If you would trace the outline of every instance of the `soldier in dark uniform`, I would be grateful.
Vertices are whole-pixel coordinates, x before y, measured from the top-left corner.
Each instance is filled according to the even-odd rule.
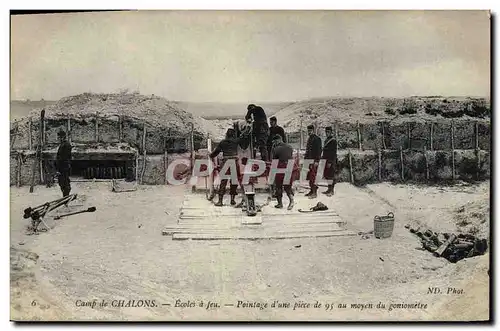
[[[316,178],[319,161],[321,157],[322,147],[322,142],[320,137],[315,134],[314,126],[310,124],[307,128],[309,137],[307,141],[305,157],[303,158],[307,159],[314,160],[313,164],[309,165],[309,170],[307,175],[307,179],[309,182],[310,187],[310,191],[305,195],[312,199],[317,198],[317,191],[318,187],[315,182]]]
[[[56,167],[58,179],[58,183],[60,187],[64,197],[68,196],[71,192],[70,177],[71,168],[72,148],[71,144],[67,141],[65,132],[62,130],[58,132],[58,136],[60,143],[57,153],[56,162]]]
[[[273,155],[273,144],[275,135],[277,135],[281,136],[283,142],[286,143],[286,136],[285,132],[283,128],[277,125],[277,120],[275,116],[271,116],[270,119],[269,137],[267,147],[268,145],[268,155],[272,157]],[[273,199],[274,198],[276,198],[275,185],[271,185],[271,190]]]
[[[334,137],[332,127],[325,127],[326,138],[327,137],[323,147],[322,159],[326,160],[324,175],[325,180],[333,181],[328,186],[328,191],[322,192],[328,196],[332,196],[334,193],[335,177],[337,158],[337,142]]]
[[[269,126],[267,122],[267,117],[265,112],[263,108],[250,103],[247,108],[247,113],[245,119],[249,122],[253,119],[253,133],[255,145],[259,150],[263,161],[269,161],[269,157],[267,147],[268,140],[269,134]]]
[[[284,173],[280,173],[276,174],[275,181],[275,190],[276,198],[278,203],[274,208],[283,208],[282,200],[283,188],[289,199],[289,204],[287,208],[288,210],[292,209],[294,205],[294,201],[292,187],[292,183],[296,178],[298,174],[298,166],[294,164],[294,169],[289,183],[284,183],[285,175]],[[287,168],[288,161],[293,159],[293,148],[289,145],[283,142],[281,135],[277,134],[273,136],[273,159],[279,159],[278,168],[283,169]]]
[[[270,117],[270,127],[269,132],[268,149],[269,155],[272,155],[272,149],[274,137],[277,134],[281,136],[283,142],[285,143],[287,142],[286,137],[285,131],[282,127],[277,125],[277,120],[275,116],[271,116],[273,117]]]
[[[230,127],[227,131],[225,139],[222,140],[215,149],[210,155],[210,158],[215,158],[221,151],[223,154],[223,160],[221,164],[221,170],[223,167],[225,162],[229,160],[233,160],[236,162],[237,174],[238,180],[240,177],[239,167],[237,162],[238,158],[238,146],[240,146],[244,143],[247,138],[243,137],[239,138],[236,135],[236,130]],[[223,206],[223,197],[225,193],[228,179],[222,179],[219,187],[218,198],[218,202],[214,205],[219,206]],[[238,183],[230,183],[231,206],[236,204],[235,197],[237,194]]]

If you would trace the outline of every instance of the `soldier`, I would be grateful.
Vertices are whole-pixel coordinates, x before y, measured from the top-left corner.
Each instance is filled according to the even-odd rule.
[[[236,136],[236,132],[234,128],[229,128],[226,133],[226,137],[221,141],[215,149],[210,155],[210,158],[215,158],[221,151],[223,154],[223,160],[221,165],[221,169],[228,160],[234,160],[238,172],[236,177],[240,178],[239,168],[237,163],[238,155],[238,147],[244,142],[245,138],[239,138]],[[223,206],[223,197],[225,193],[228,179],[222,179],[219,188],[218,197],[218,201],[214,206]],[[230,183],[230,187],[231,205],[236,205],[235,197],[237,194],[238,183]]]
[[[268,154],[269,156],[273,156],[273,148],[274,136],[277,134],[281,136],[282,140],[282,141],[286,143],[286,137],[285,132],[283,128],[277,125],[277,120],[275,116],[270,117],[270,124],[268,146]],[[272,197],[276,199],[276,196],[275,185],[271,185],[271,189]]]
[[[309,170],[307,175],[307,179],[309,182],[310,187],[310,191],[305,195],[312,199],[317,198],[317,189],[318,187],[315,182],[319,161],[321,157],[322,147],[322,142],[320,137],[315,134],[314,126],[310,124],[307,128],[309,137],[307,141],[305,159],[313,160],[315,162],[309,165]]]
[[[280,173],[276,174],[275,180],[276,198],[278,203],[274,208],[283,208],[282,200],[283,188],[289,199],[289,204],[287,208],[288,210],[292,209],[294,205],[294,201],[292,188],[292,184],[295,179],[298,169],[294,164],[294,169],[289,183],[284,183],[285,175],[284,173]],[[289,145],[283,142],[281,135],[277,134],[273,136],[273,159],[279,159],[278,168],[282,169],[286,168],[289,160],[293,159],[293,148]]]
[[[330,126],[325,128],[326,137],[327,137],[323,147],[322,159],[326,159],[326,162],[324,174],[324,178],[329,181],[332,180],[331,184],[329,183],[327,191],[322,192],[328,196],[332,196],[334,193],[335,177],[337,157],[337,142],[333,135],[333,130]]]
[[[286,137],[284,129],[280,126],[277,125],[277,120],[275,116],[272,116],[270,119],[269,139],[268,144],[268,149],[269,155],[272,155],[271,151],[272,149],[274,137],[277,134],[281,136],[283,142],[286,143]]]
[[[269,157],[267,147],[268,138],[269,134],[269,126],[267,122],[267,117],[265,112],[263,108],[250,103],[247,108],[247,113],[245,117],[247,122],[251,122],[253,117],[253,130],[254,140],[259,150],[263,161],[269,161]]]
[[[67,141],[65,132],[62,130],[58,132],[58,136],[60,144],[58,148],[56,160],[56,167],[58,179],[58,183],[63,194],[63,197],[69,196],[71,189],[70,181],[71,163],[71,159],[72,157],[71,152],[72,148],[71,144]]]

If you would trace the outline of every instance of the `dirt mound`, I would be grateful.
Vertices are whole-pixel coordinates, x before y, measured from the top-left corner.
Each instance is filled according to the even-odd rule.
[[[490,118],[490,101],[482,98],[456,97],[421,97],[399,98],[372,98],[333,98],[313,99],[296,102],[286,107],[275,114],[281,124],[290,131],[299,130],[301,119],[303,130],[308,124],[315,123],[321,126],[337,121],[342,122],[350,122],[371,123],[383,120],[387,121],[410,120],[417,122],[427,120],[442,120],[448,118],[468,119],[473,118]]]
[[[456,224],[460,232],[472,234],[480,238],[489,238],[490,229],[489,228],[490,212],[489,199],[479,199],[481,200],[471,201],[463,205],[455,210],[455,216]]]
[[[180,107],[178,103],[170,101],[164,98],[152,95],[148,96],[136,93],[99,94],[89,93],[82,94],[63,98],[52,105],[45,107],[47,119],[64,119],[69,117],[79,119],[95,116],[96,112],[99,116],[108,117],[119,115],[125,116],[140,121],[144,121],[153,126],[172,129],[173,131],[185,134],[189,133],[191,129],[191,124],[194,124],[194,128],[197,133],[219,136],[221,131],[218,125],[186,111]],[[29,114],[33,118],[38,118],[40,113],[40,109],[35,109]]]

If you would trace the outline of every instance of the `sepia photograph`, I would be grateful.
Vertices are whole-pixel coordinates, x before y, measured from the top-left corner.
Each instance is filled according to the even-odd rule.
[[[490,196],[492,169],[491,93],[492,13],[488,10],[119,10],[113,11],[10,12],[10,320],[14,322],[153,322],[285,322],[300,321],[343,322],[492,322]]]

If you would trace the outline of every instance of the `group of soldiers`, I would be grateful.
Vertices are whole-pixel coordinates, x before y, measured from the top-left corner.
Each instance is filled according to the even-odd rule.
[[[210,158],[216,158],[222,151],[223,157],[222,162],[229,160],[236,160],[240,158],[239,151],[251,149],[250,158],[253,158],[253,147],[260,152],[261,159],[269,166],[272,160],[277,160],[277,168],[282,169],[287,168],[289,160],[293,160],[293,148],[288,144],[284,129],[277,125],[277,120],[274,116],[270,118],[270,125],[268,124],[266,114],[263,108],[253,104],[247,106],[247,113],[245,117],[247,124],[244,128],[237,126],[227,129],[226,136],[210,154]],[[322,158],[326,161],[323,177],[329,182],[328,189],[323,193],[330,197],[334,194],[335,176],[337,157],[337,143],[334,137],[332,127],[325,127],[326,141],[322,145],[322,139],[316,134],[314,125],[307,126],[308,137],[304,159],[311,160],[306,177],[309,182],[310,189],[306,196],[312,199],[317,197],[318,187],[316,181],[319,163]],[[62,129],[58,134],[60,143],[57,154],[56,163],[58,182],[64,197],[69,196],[71,189],[70,183],[71,161],[71,145],[66,138],[66,134]],[[276,208],[283,208],[282,197],[284,191],[289,199],[288,209],[292,210],[294,203],[294,194],[292,188],[292,183],[299,178],[300,173],[297,159],[294,165],[290,180],[285,183],[285,173],[277,173],[273,186],[273,196],[277,201]],[[236,205],[237,188],[241,180],[240,168],[236,166],[238,183],[230,183],[230,205]],[[222,179],[218,191],[218,200],[214,205],[223,206],[223,199],[229,179]],[[249,157],[244,157],[241,164],[245,165]]]
[[[225,137],[210,155],[212,159],[223,153],[222,166],[228,160],[238,160],[238,148],[247,149],[252,143],[260,153],[261,158],[269,166],[272,160],[278,160],[277,164],[279,169],[287,168],[288,161],[293,159],[293,149],[287,142],[284,129],[277,125],[277,118],[272,116],[268,125],[266,113],[262,107],[251,104],[247,108],[245,119],[251,126],[249,130],[238,132],[238,128],[229,128]],[[311,160],[306,177],[309,182],[310,190],[306,195],[311,199],[316,198],[318,188],[316,180],[320,160],[324,159],[326,163],[323,176],[328,182],[328,189],[323,193],[328,196],[332,196],[334,192],[336,164],[337,160],[337,143],[334,136],[332,127],[325,127],[326,141],[322,145],[322,139],[316,134],[314,125],[307,126],[308,137],[304,159]],[[273,196],[277,201],[276,208],[283,208],[282,196],[284,190],[289,200],[288,211],[294,207],[294,194],[292,188],[292,183],[299,178],[299,164],[295,162],[290,181],[284,182],[285,174],[277,172],[273,186]],[[223,198],[228,183],[228,179],[222,179],[218,191],[218,200],[214,205],[223,207]],[[238,183],[230,183],[231,205],[237,205],[235,200]],[[242,177],[237,166],[238,180]]]

